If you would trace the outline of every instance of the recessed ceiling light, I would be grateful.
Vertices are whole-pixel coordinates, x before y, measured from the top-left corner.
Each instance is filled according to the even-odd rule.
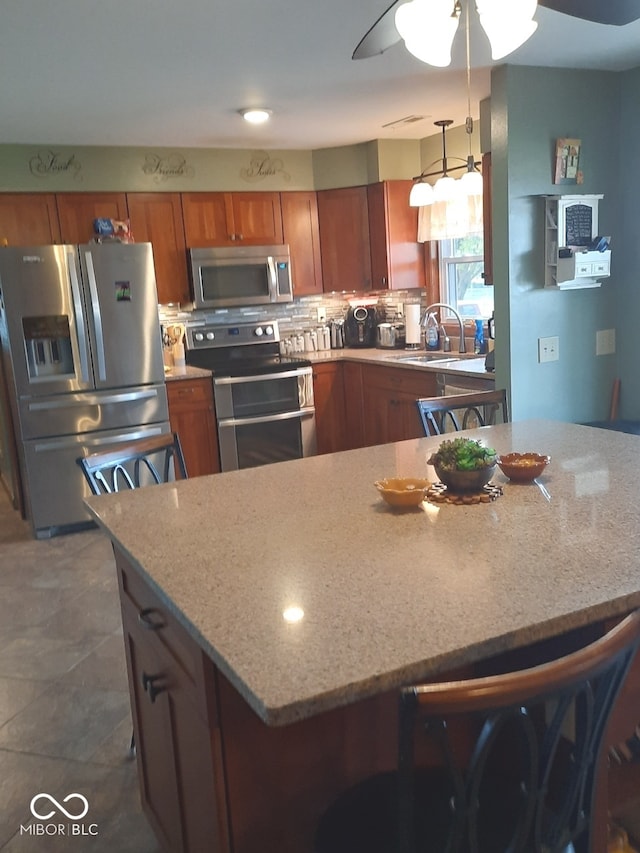
[[[268,121],[273,111],[266,109],[243,109],[238,111],[245,120],[253,124],[261,124]]]

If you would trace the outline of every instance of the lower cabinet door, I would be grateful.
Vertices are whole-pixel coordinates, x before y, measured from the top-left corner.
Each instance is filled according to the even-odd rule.
[[[157,837],[170,853],[229,853],[224,781],[219,732],[214,714],[208,719],[203,707],[202,690],[211,693],[209,688],[199,688],[159,638],[162,627],[152,630],[143,627],[134,608],[126,601],[123,605],[123,618],[141,795],[143,807]]]
[[[125,624],[125,638],[129,668],[130,689],[132,698],[138,769],[143,807],[154,831],[166,849],[174,853],[182,853],[186,850],[183,839],[183,823],[180,805],[178,777],[175,759],[175,748],[171,701],[168,682],[170,674],[163,662],[154,652],[151,644],[141,631],[133,629]]]

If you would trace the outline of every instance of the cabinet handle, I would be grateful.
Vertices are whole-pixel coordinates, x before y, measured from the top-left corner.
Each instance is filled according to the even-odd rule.
[[[165,624],[161,617],[157,621],[151,618],[152,614],[160,612],[154,608],[145,608],[138,613],[138,622],[145,628],[149,630],[159,630],[165,626]]]
[[[235,241],[237,238],[235,234],[228,235],[232,241]]]
[[[244,239],[243,234],[239,234],[238,236],[237,234],[237,239],[241,241]]]
[[[143,689],[147,693],[152,704],[154,703],[158,695],[166,691],[166,687],[156,687],[155,683],[161,679],[162,675],[148,675],[143,671],[141,680]]]

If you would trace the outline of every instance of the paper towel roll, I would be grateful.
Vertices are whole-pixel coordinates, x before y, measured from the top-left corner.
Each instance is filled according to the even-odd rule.
[[[416,303],[409,303],[404,305],[405,326],[406,334],[406,344],[420,344],[421,338],[420,318],[421,308],[420,304]]]

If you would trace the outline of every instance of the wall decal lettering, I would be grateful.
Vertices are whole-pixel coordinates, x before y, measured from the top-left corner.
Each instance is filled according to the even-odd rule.
[[[153,176],[155,182],[163,182],[173,178],[193,177],[195,173],[194,167],[188,165],[186,159],[178,154],[174,154],[164,157],[154,154],[146,154],[142,168],[143,174]]]
[[[35,176],[40,177],[46,177],[55,176],[61,174],[68,174],[77,180],[82,180],[81,170],[82,166],[74,154],[66,156],[50,150],[44,150],[30,158],[29,163],[30,172]]]
[[[244,180],[250,182],[255,182],[280,174],[285,181],[291,181],[291,175],[284,170],[284,164],[282,159],[278,158],[272,158],[266,151],[256,151],[251,154],[249,166],[240,170],[240,177]]]

